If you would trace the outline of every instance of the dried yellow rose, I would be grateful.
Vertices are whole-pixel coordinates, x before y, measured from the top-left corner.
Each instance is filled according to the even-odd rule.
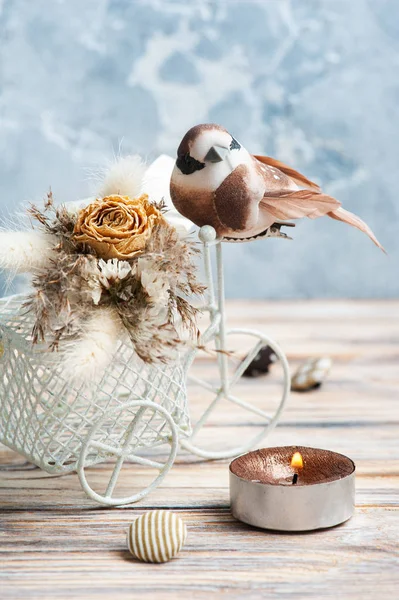
[[[162,215],[158,209],[149,202],[147,194],[133,199],[127,196],[113,195],[98,199],[80,211],[74,230],[74,240],[86,244],[95,251],[98,256],[106,260],[113,258],[126,260],[143,251],[151,235],[153,227],[163,219]]]

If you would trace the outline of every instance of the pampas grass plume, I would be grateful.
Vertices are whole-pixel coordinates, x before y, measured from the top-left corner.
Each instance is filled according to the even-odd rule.
[[[44,266],[57,242],[56,238],[39,231],[6,231],[2,230],[0,233],[0,269],[7,269],[15,274],[31,272],[36,269]]]
[[[139,155],[131,155],[124,157],[119,157],[105,169],[100,177],[99,196],[104,197],[115,194],[128,196],[132,198],[139,196],[142,190],[144,176],[146,169],[145,164]]]
[[[118,341],[122,333],[122,323],[116,311],[110,307],[105,307],[94,310],[88,319],[83,323],[81,332],[78,339],[69,343],[63,353],[62,360],[66,377],[74,381],[84,382],[91,384],[99,382],[110,363],[116,350]]]

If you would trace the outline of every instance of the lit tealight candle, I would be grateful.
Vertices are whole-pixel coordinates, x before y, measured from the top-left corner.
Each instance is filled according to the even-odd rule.
[[[232,514],[239,520],[261,528],[288,531],[304,531],[331,527],[350,519],[354,510],[355,482],[355,466],[352,460],[341,454],[325,450],[305,447],[278,447],[257,450],[236,458],[230,465],[230,490]]]
[[[300,471],[303,467],[303,460],[302,456],[300,452],[295,452],[292,457],[291,462],[291,466],[295,471],[292,482],[293,484],[297,484],[299,473],[299,469]]]

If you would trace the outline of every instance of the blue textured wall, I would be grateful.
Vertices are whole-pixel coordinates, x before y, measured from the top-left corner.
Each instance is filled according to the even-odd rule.
[[[395,0],[191,0],[3,0],[0,4],[0,197],[2,212],[10,211],[21,200],[41,198],[50,183],[57,199],[65,201],[88,194],[85,167],[101,162],[121,146],[123,152],[137,151],[151,158],[162,152],[173,153],[183,133],[196,122],[213,121],[223,124],[250,150],[274,155],[303,170],[368,221],[390,254],[386,258],[363,234],[329,219],[301,222],[296,229],[294,243],[275,240],[225,248],[229,295],[259,297],[337,296],[372,297],[399,295],[398,247],[399,65],[399,2]]]

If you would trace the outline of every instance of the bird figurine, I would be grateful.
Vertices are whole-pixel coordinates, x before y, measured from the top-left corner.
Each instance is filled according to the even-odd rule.
[[[281,226],[295,226],[290,220],[305,217],[313,219],[326,215],[332,218],[349,224],[366,233],[377,246],[384,250],[368,225],[354,214],[344,209],[339,201],[323,192],[318,185],[294,169],[271,157],[250,154],[227,130],[217,124],[200,124],[190,129],[183,138],[177,150],[177,158],[171,177],[170,192],[173,203],[178,212],[198,226],[212,225],[223,242],[243,242],[262,237],[288,237],[281,231]]]

